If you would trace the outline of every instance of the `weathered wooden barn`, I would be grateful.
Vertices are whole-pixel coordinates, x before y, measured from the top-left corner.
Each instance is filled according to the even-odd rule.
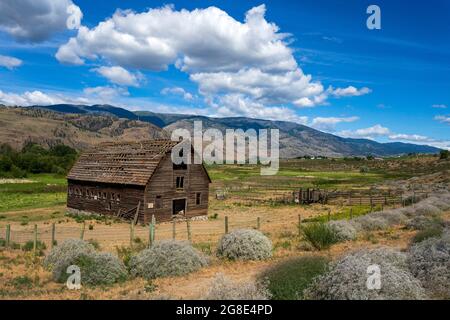
[[[171,158],[171,150],[179,143],[169,140],[153,140],[149,141],[124,143],[103,143],[83,153],[68,174],[68,187],[67,208],[106,215],[110,215],[143,223],[149,223],[153,214],[158,221],[168,221],[178,216],[190,217],[207,215],[210,177],[202,164],[174,165]]]

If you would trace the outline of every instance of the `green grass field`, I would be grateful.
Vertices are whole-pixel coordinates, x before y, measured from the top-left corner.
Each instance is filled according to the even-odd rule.
[[[24,209],[50,207],[65,204],[66,200],[66,189],[67,183],[64,176],[57,176],[50,174],[41,174],[37,175],[29,175],[26,179],[34,182],[28,183],[6,183],[0,184],[0,212],[10,211]]]
[[[443,162],[432,156],[422,157],[407,157],[378,161],[368,161],[349,159],[331,159],[317,160],[295,159],[281,161],[279,173],[274,176],[260,176],[260,166],[254,165],[214,165],[206,167],[213,181],[211,186],[212,194],[215,190],[226,188],[236,196],[248,196],[254,194],[263,194],[275,190],[286,191],[298,188],[305,188],[312,187],[330,190],[343,190],[353,188],[367,188],[371,185],[393,179],[403,179],[427,173],[450,169],[450,162]],[[26,179],[34,182],[28,183],[0,183],[0,212],[39,208],[50,208],[66,204],[66,194],[67,182],[64,176],[56,176],[52,174],[40,174],[38,175],[29,175]],[[364,174],[360,170],[363,166],[369,169]]]

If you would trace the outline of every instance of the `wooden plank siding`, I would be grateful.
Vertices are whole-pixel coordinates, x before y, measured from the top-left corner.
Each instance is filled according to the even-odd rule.
[[[207,215],[208,209],[209,185],[209,180],[203,166],[193,164],[187,166],[187,170],[174,170],[170,155],[169,153],[160,163],[145,190],[144,209],[146,221],[151,220],[151,215],[155,215],[157,221],[168,221],[172,219],[172,201],[178,199],[186,199],[186,217],[192,217],[196,216]],[[184,187],[180,190],[176,189],[176,177],[184,177]],[[201,193],[201,201],[200,205],[196,205],[196,194]],[[161,196],[161,208],[156,208],[157,196]]]
[[[87,181],[82,181],[68,180],[67,207],[78,210],[106,215],[116,215],[119,211],[125,212],[137,207],[138,203],[143,201],[145,188],[140,186],[126,186],[113,184],[109,184]],[[81,194],[77,194],[76,190],[81,191]],[[102,196],[106,193],[106,199]],[[102,197],[98,197],[100,193]],[[114,199],[111,198],[114,194]]]

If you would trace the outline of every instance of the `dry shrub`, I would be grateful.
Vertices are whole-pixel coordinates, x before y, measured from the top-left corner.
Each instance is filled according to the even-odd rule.
[[[129,263],[130,272],[132,276],[142,277],[146,279],[152,279],[160,277],[173,276],[178,276],[190,273],[198,270],[203,267],[208,265],[208,261],[206,257],[197,250],[192,247],[191,244],[185,241],[167,240],[163,240],[155,243],[151,248],[144,250],[132,257]]]
[[[95,249],[92,245],[85,241],[77,239],[69,239],[64,241],[61,245],[55,246],[44,260],[44,267],[52,271],[52,276],[54,280],[58,282],[65,282],[68,276],[66,272],[68,267],[73,264],[78,258],[95,253]]]
[[[311,285],[304,293],[307,299],[318,300],[380,300],[403,299],[425,299],[426,297],[424,290],[418,280],[414,278],[407,268],[406,264],[407,258],[405,254],[388,248],[380,248],[372,250],[363,250],[355,252],[344,257],[332,265],[330,272],[316,278]],[[372,264],[379,265],[381,272],[381,277],[382,285],[380,290],[368,290],[367,285],[368,276],[367,269]]]
[[[328,222],[328,226],[335,232],[340,241],[355,240],[357,236],[357,231],[354,224],[349,221],[345,220],[335,220],[337,221],[332,221]]]
[[[82,240],[74,239],[70,239],[65,241],[59,246],[54,247],[44,261],[44,266],[51,270],[53,279],[58,282],[65,282],[69,276],[66,269],[71,265],[75,265],[80,268],[81,276],[81,283],[84,285],[108,285],[125,280],[127,277],[127,271],[123,263],[114,255],[107,253],[102,253],[96,252],[94,247],[90,244]]]
[[[439,215],[441,212],[441,210],[433,205],[430,204],[425,202],[420,202],[422,203],[419,203],[414,206],[415,214],[415,215],[434,216]]]
[[[227,278],[222,274],[218,274],[213,280],[210,288],[207,294],[203,299],[210,300],[268,300],[271,298],[271,294],[263,283],[257,282],[234,282]]]
[[[393,210],[388,210],[377,213],[376,212],[376,216],[381,218],[384,219],[389,226],[400,225],[405,223],[408,221],[408,217],[404,214],[403,214],[401,210],[397,209],[391,209]]]
[[[233,260],[263,260],[272,257],[272,244],[269,238],[259,231],[250,229],[238,229],[226,234],[220,239],[217,250],[217,256]]]
[[[426,202],[440,209],[441,210],[446,210],[450,209],[450,198],[449,200],[445,200],[445,198],[441,198],[435,196],[427,198]]]
[[[359,228],[363,231],[373,231],[386,229],[389,226],[387,222],[384,218],[380,216],[376,216],[373,214],[368,214],[368,215],[358,217],[358,218],[354,219],[354,221]]]
[[[419,279],[424,287],[428,290],[431,297],[443,299],[450,299],[450,230],[447,229],[440,238],[438,237],[430,238],[414,245],[410,249],[410,253],[408,261],[409,267],[413,275]]]
[[[406,225],[406,229],[421,230],[436,228],[441,228],[445,227],[446,223],[445,222],[441,217],[437,216],[425,216],[419,215],[410,219]]]
[[[109,253],[91,253],[86,255],[82,255],[75,260],[74,265],[80,266],[81,276],[81,283],[89,285],[109,285],[126,280],[127,276],[127,271],[125,265],[115,256]]]

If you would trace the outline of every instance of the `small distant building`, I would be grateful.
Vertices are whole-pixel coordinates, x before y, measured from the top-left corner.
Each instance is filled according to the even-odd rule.
[[[153,214],[158,221],[168,221],[176,217],[190,217],[207,215],[208,209],[209,186],[211,180],[203,164],[186,164],[174,165],[171,158],[171,151],[179,142],[168,140],[152,140],[140,142],[106,143],[100,144],[82,154],[68,174],[68,185],[67,208],[87,212],[114,216],[142,223],[149,223]]]

